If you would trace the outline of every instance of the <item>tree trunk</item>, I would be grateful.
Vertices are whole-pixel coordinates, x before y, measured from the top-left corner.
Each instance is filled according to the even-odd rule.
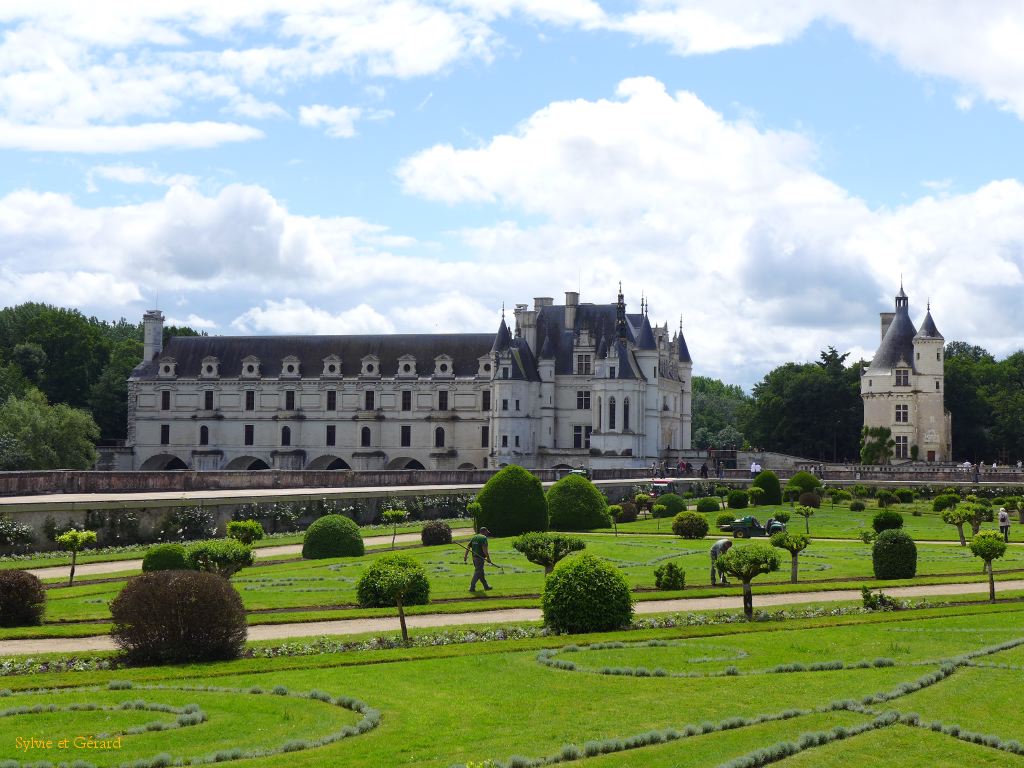
[[[391,548],[393,551],[395,548],[395,543],[397,532],[397,524],[393,529],[393,536]]]
[[[809,535],[809,516],[804,516],[805,522],[805,533]]]
[[[792,552],[791,555],[791,583],[797,583],[798,579],[798,556],[799,556],[797,552]]]
[[[407,647],[409,644],[409,639],[404,610],[401,597],[396,600],[399,615],[401,631],[403,642]]]
[[[971,521],[972,535],[976,535],[979,533],[981,526],[981,521],[976,519]]]
[[[72,556],[70,573],[69,578],[68,586],[72,586],[76,568],[76,560],[77,552],[72,550],[71,556]]]
[[[554,565],[553,563],[546,563],[544,565],[545,577],[553,571]]]
[[[743,583],[743,606],[745,615],[748,621],[753,619],[752,594],[751,585],[749,581]]]
[[[960,546],[966,546],[966,541],[962,523],[956,526],[959,536],[960,542]]]
[[[991,560],[988,564],[989,590],[990,600],[991,603],[995,603],[995,596],[994,577],[992,565]]]

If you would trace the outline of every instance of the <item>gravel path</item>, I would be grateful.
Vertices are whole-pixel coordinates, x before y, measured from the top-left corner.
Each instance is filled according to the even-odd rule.
[[[393,632],[399,629],[398,618],[380,618],[356,619],[251,626],[247,638],[252,641],[321,636],[341,636],[372,632]],[[520,608],[467,613],[414,615],[406,617],[409,628],[445,627],[472,624],[518,623],[540,620],[540,609]],[[47,638],[0,641],[0,656],[47,653],[76,653],[86,651],[114,650],[115,645],[107,635],[81,638]],[[742,597],[739,593],[730,596],[638,602],[635,611],[642,614],[720,609],[742,609]],[[755,589],[755,607],[760,608],[800,603],[847,601],[861,599],[860,590],[844,590],[770,594],[760,594]],[[896,587],[884,590],[891,596],[900,598],[987,593],[988,581],[966,583]],[[998,582],[999,591],[1024,589],[1024,579]]]
[[[79,564],[76,568],[76,577],[142,570],[142,559],[125,560]],[[292,544],[254,548],[254,554],[257,559],[276,558],[301,554],[302,544]],[[27,571],[41,578],[68,578],[70,571],[70,565],[63,565],[31,569]],[[365,537],[364,542],[366,546],[390,544],[392,536],[388,535]],[[396,535],[395,543],[411,543],[420,541],[420,532]],[[472,533],[472,528],[457,528],[452,530],[453,536],[468,535]]]

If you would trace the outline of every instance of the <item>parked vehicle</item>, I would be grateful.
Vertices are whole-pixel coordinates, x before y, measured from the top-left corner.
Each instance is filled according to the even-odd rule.
[[[770,517],[764,526],[753,516],[746,516],[734,520],[730,523],[719,526],[720,530],[724,532],[731,532],[735,538],[767,537],[786,530],[786,525]]]

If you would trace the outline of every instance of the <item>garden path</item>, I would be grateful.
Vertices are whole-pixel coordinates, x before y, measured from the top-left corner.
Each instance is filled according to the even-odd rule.
[[[397,617],[386,617],[250,626],[247,639],[254,641],[330,635],[339,636],[376,632],[393,632],[399,629]],[[445,627],[472,624],[516,623],[541,620],[541,610],[532,608],[519,608],[468,613],[407,615],[407,623],[410,628]],[[71,653],[114,650],[115,646],[109,635],[78,638],[45,638],[0,641],[0,657],[18,654]],[[646,601],[635,604],[636,614],[647,614],[718,609],[742,609],[742,596],[738,592],[734,596]],[[798,603],[814,603],[858,600],[862,597],[859,589],[770,594],[755,593],[755,604],[758,609]],[[987,592],[989,583],[985,581],[966,583],[886,588],[887,595],[898,598],[961,595]],[[999,590],[1024,590],[1024,580],[999,581]]]

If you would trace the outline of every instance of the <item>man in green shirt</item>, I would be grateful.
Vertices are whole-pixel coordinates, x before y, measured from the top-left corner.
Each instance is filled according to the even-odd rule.
[[[491,533],[486,527],[482,527],[479,532],[470,539],[469,548],[464,551],[464,564],[471,552],[473,556],[474,572],[469,590],[475,593],[477,580],[482,583],[485,591],[493,588],[487,583],[484,571],[485,562],[489,559],[488,541],[487,537]]]

